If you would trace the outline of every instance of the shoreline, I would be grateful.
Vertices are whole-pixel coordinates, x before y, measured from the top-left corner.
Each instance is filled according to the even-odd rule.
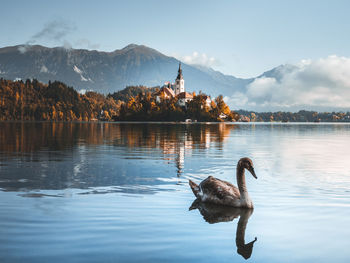
[[[350,121],[348,122],[291,122],[238,122],[240,121],[234,122],[199,122],[171,121],[57,121],[35,120],[22,120],[24,121],[18,120],[1,120],[0,123],[56,123],[82,123],[97,124],[108,123],[112,124],[114,123],[119,124],[123,123],[130,124],[135,124],[140,123],[147,124],[145,123],[152,124],[184,124],[188,125],[205,124],[223,124],[228,125],[226,124],[233,125],[252,125],[275,124],[281,125],[304,124],[312,125],[327,124],[346,124],[350,125]]]

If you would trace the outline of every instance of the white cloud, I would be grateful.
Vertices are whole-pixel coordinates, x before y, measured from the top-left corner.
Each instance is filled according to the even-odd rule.
[[[67,50],[73,49],[72,48],[72,46],[70,42],[66,40],[63,42],[63,43],[62,47]]]
[[[63,46],[66,49],[71,49],[72,47],[71,43],[66,39],[67,36],[76,30],[75,24],[67,20],[61,19],[52,20],[45,24],[41,30],[33,35],[31,37],[26,43],[18,48],[19,52],[23,54],[31,47],[29,46],[35,44],[41,41],[46,41]]]
[[[224,99],[225,102],[230,105],[233,105],[235,110],[236,109],[245,108],[248,102],[248,98],[245,93],[239,92],[235,92],[231,97],[225,96]]]
[[[275,78],[263,77],[262,78],[258,78],[253,81],[248,87],[248,88],[247,92],[250,97],[257,98],[265,96],[267,94],[269,94],[276,84],[276,80]]]
[[[266,111],[271,110],[289,110],[294,111],[302,109],[327,110],[338,109],[350,109],[350,58],[333,55],[328,57],[315,60],[303,60],[294,67],[287,70],[285,67],[279,67],[273,76],[257,78],[246,87],[246,93],[234,94],[230,97],[226,98],[231,107]],[[236,107],[234,102],[238,102]]]
[[[41,39],[45,39],[57,41],[63,41],[67,34],[68,34],[72,32],[76,29],[75,25],[68,21],[60,19],[56,19],[49,22],[45,24],[43,28],[38,32],[32,36],[31,41],[34,42]]]
[[[27,45],[23,45],[23,46],[18,47],[19,52],[22,54],[24,54],[27,50],[28,46],[27,48]]]
[[[211,67],[219,64],[219,61],[213,57],[211,57],[204,53],[200,53],[196,51],[194,51],[191,55],[181,56],[179,56],[175,55],[175,57],[184,62],[187,64],[194,65],[199,65],[207,67]]]
[[[30,37],[31,38],[22,45],[18,47],[19,52],[23,54],[28,51],[31,45],[39,43],[41,41],[48,42],[52,44],[61,46],[65,49],[70,50],[73,46],[71,42],[67,40],[68,36],[77,31],[76,24],[68,20],[62,19],[54,19],[44,24],[42,29]],[[81,38],[74,42],[76,46],[91,49],[96,49],[100,47],[100,44],[92,43],[89,39],[85,38]]]

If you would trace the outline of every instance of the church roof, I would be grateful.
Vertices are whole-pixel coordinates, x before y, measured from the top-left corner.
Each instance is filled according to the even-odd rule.
[[[181,61],[179,64],[178,74],[176,79],[179,79],[177,80],[183,79],[182,71],[181,66]]]
[[[158,96],[162,94],[163,92],[165,96],[168,97],[175,97],[175,95],[174,91],[170,88],[166,87],[162,87],[159,91],[154,94],[156,96]]]
[[[165,87],[164,90],[165,94],[169,95],[167,96],[175,97],[175,95],[174,91],[170,88]]]
[[[176,96],[180,99],[184,98],[187,99],[185,98],[189,99],[192,99],[193,97],[193,95],[187,92],[182,92],[180,93]]]

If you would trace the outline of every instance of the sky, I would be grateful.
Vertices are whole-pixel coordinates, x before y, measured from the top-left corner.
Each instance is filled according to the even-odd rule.
[[[262,0],[252,1],[247,0],[195,1],[136,0],[118,1],[64,1],[34,1],[1,0],[0,47],[26,43],[39,44],[50,46],[70,45],[74,48],[83,48],[110,51],[122,48],[130,43],[143,44],[170,56],[174,56],[186,62],[206,65],[227,74],[245,78],[258,76],[265,71],[282,64],[297,63],[303,59],[315,59],[328,57],[329,55],[350,56],[350,35],[347,30],[350,26],[350,1],[295,0],[291,1],[266,1]],[[56,35],[44,30],[51,26],[56,26]]]

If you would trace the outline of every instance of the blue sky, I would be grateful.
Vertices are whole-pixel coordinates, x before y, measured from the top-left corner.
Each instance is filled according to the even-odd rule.
[[[190,62],[206,64],[225,73],[240,77],[253,77],[280,64],[297,63],[303,59],[318,59],[333,55],[350,57],[350,35],[348,31],[350,27],[350,1],[301,1],[297,0],[289,1],[233,1],[183,1],[179,0],[175,1],[131,1],[31,1],[1,0],[1,16],[0,39],[1,47],[26,43],[51,23],[58,21],[64,25],[66,31],[56,37],[45,35],[36,39],[34,43],[50,46],[56,46],[68,43],[75,48],[85,48],[109,51],[121,48],[131,43],[143,44],[156,49],[167,55],[175,56]]]

